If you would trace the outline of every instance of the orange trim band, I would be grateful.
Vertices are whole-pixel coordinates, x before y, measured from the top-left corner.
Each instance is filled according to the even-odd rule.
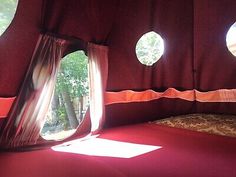
[[[194,90],[179,91],[173,88],[168,88],[166,91],[162,92],[156,92],[152,90],[147,90],[139,92],[130,90],[126,90],[118,92],[106,92],[105,95],[105,104],[108,105],[118,103],[140,102],[155,100],[162,98],[173,98],[182,99],[188,101],[209,102],[236,102],[236,89],[221,89],[213,91],[203,92],[198,91],[194,89]]]
[[[16,97],[5,98],[1,98],[0,96],[0,119],[2,118],[6,118],[9,112],[14,101]]]
[[[196,101],[203,102],[236,102],[236,89],[219,89],[219,90],[205,92],[201,92],[196,90],[195,89]]]

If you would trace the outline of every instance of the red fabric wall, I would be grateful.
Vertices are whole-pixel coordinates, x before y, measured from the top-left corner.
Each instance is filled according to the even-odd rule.
[[[193,89],[192,70],[192,31],[193,15],[192,11],[193,5],[191,1],[180,0],[169,1],[157,0],[155,1],[137,1],[137,3],[133,3],[133,1],[129,1],[120,6],[118,18],[116,20],[111,32],[111,36],[109,41],[111,46],[110,52],[110,56],[108,86],[107,90],[117,90],[128,89],[141,90],[151,88],[163,89],[164,88],[173,87],[183,89]],[[135,49],[136,43],[143,34],[152,30],[153,30],[161,35],[165,43],[165,51],[163,56],[156,64],[151,67],[144,66],[136,59]],[[155,13],[151,11],[155,9]],[[150,21],[153,21],[151,25]]]
[[[194,55],[195,81],[195,88],[202,91],[213,90],[223,88],[236,88],[235,76],[236,72],[236,58],[228,50],[226,46],[226,34],[231,26],[236,20],[236,15],[235,11],[236,5],[236,1],[226,0],[222,1],[220,0],[216,1],[206,0],[195,0],[194,7]]]
[[[16,96],[27,68],[40,30],[52,32],[75,37],[109,46],[109,70],[107,90],[112,91],[117,91],[125,89],[142,90],[151,88],[158,91],[162,91],[169,87],[173,87],[179,90],[197,89],[202,91],[206,91],[223,88],[236,88],[235,74],[236,70],[236,59],[228,52],[225,42],[225,36],[228,29],[236,19],[236,2],[232,0],[174,0],[170,1],[162,0],[112,0],[79,0],[52,0],[48,1],[38,0],[27,1],[20,0],[16,16],[12,24],[5,34],[0,37],[0,66],[1,70],[0,81],[0,96]],[[164,116],[195,112],[204,112],[235,113],[235,103],[223,104],[206,104],[170,99],[162,99],[157,101],[139,104],[121,105],[111,105],[107,107],[107,125],[116,125],[135,120],[145,121]],[[165,52],[162,58],[152,67],[147,67],[140,64],[135,55],[135,45],[142,34],[152,30],[158,32],[163,38],[165,42]]]
[[[174,87],[182,90],[193,89],[192,61],[193,27],[193,1],[177,0],[171,1],[157,0],[155,1],[137,1],[137,4],[130,1],[124,3],[119,7],[118,16],[115,20],[114,26],[112,29],[109,44],[110,48],[109,59],[109,65],[108,90],[113,91],[125,89],[142,90],[151,88],[160,91],[162,91],[169,87]],[[118,125],[142,122],[172,115],[188,113],[194,111],[193,103],[179,100],[159,99],[161,100],[143,103],[119,104],[107,106],[106,113],[107,117],[106,122],[107,127]],[[152,30],[160,34],[164,40],[165,44],[165,52],[161,59],[151,67],[142,65],[136,58],[135,49],[136,43],[143,34]]]
[[[202,91],[213,90],[224,88],[230,89],[232,88],[236,88],[236,83],[235,79],[236,71],[236,58],[228,50],[226,46],[226,35],[230,27],[236,20],[236,15],[235,11],[236,5],[236,1],[226,0],[222,1],[200,0],[195,0],[194,3],[194,66],[195,88]],[[236,114],[236,109],[235,111],[236,103],[197,103],[196,108],[197,112],[211,112],[231,114]]]
[[[0,79],[0,97],[7,96],[14,96],[16,95],[24,77],[24,75],[29,64],[39,33],[40,29],[41,7],[41,1],[37,0],[26,1],[24,0],[19,0],[17,11],[14,19],[12,23],[5,33],[0,37],[0,72],[1,70]]]

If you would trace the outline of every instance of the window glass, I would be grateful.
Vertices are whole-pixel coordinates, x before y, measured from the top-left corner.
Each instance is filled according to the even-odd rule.
[[[0,0],[0,37],[2,34],[7,28],[10,24],[14,17],[16,10],[18,2],[18,0]]]
[[[229,51],[235,56],[236,56],[236,21],[230,28],[226,36],[226,43]]]
[[[66,56],[62,59],[60,69],[58,73],[54,93],[44,126],[41,132],[41,136],[45,139],[50,140],[60,140],[65,138],[73,134],[83,119],[89,104],[88,75],[88,60],[86,55],[81,51],[77,51]]]
[[[136,55],[138,59],[141,63],[145,65],[150,66],[157,62],[160,59],[164,52],[164,42],[161,36],[155,32],[152,31],[145,34],[140,38],[136,45]]]

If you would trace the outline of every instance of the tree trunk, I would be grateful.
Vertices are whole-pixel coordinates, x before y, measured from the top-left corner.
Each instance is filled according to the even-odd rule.
[[[72,129],[73,129],[77,128],[78,124],[78,123],[74,109],[74,107],[71,100],[70,95],[69,96],[68,92],[64,91],[60,94],[62,94],[62,96],[66,110],[67,115],[69,122],[70,125]]]
[[[80,113],[79,117],[80,123],[83,119],[83,110],[84,104],[82,103],[84,103],[83,99],[84,100],[82,95],[79,99],[80,109],[79,113]]]
[[[59,103],[59,97],[57,93],[55,92],[54,92],[51,104],[52,114],[52,120],[53,124],[56,124],[58,121],[57,109],[58,109],[60,101]]]

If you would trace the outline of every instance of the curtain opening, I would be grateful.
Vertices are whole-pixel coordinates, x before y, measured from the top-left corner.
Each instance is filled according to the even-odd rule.
[[[23,82],[16,100],[9,114],[9,117],[1,124],[0,135],[0,145],[2,149],[14,149],[22,147],[30,147],[40,142],[40,132],[44,124],[47,112],[53,93],[55,85],[57,73],[60,66],[60,59],[70,51],[80,48],[85,49],[86,46],[89,62],[89,74],[90,96],[90,106],[91,132],[96,133],[102,126],[105,119],[105,114],[104,97],[106,86],[108,71],[108,47],[90,43],[89,42],[88,47],[85,43],[79,44],[80,42],[74,40],[58,38],[58,36],[48,34],[44,34],[39,37],[31,62]]]

